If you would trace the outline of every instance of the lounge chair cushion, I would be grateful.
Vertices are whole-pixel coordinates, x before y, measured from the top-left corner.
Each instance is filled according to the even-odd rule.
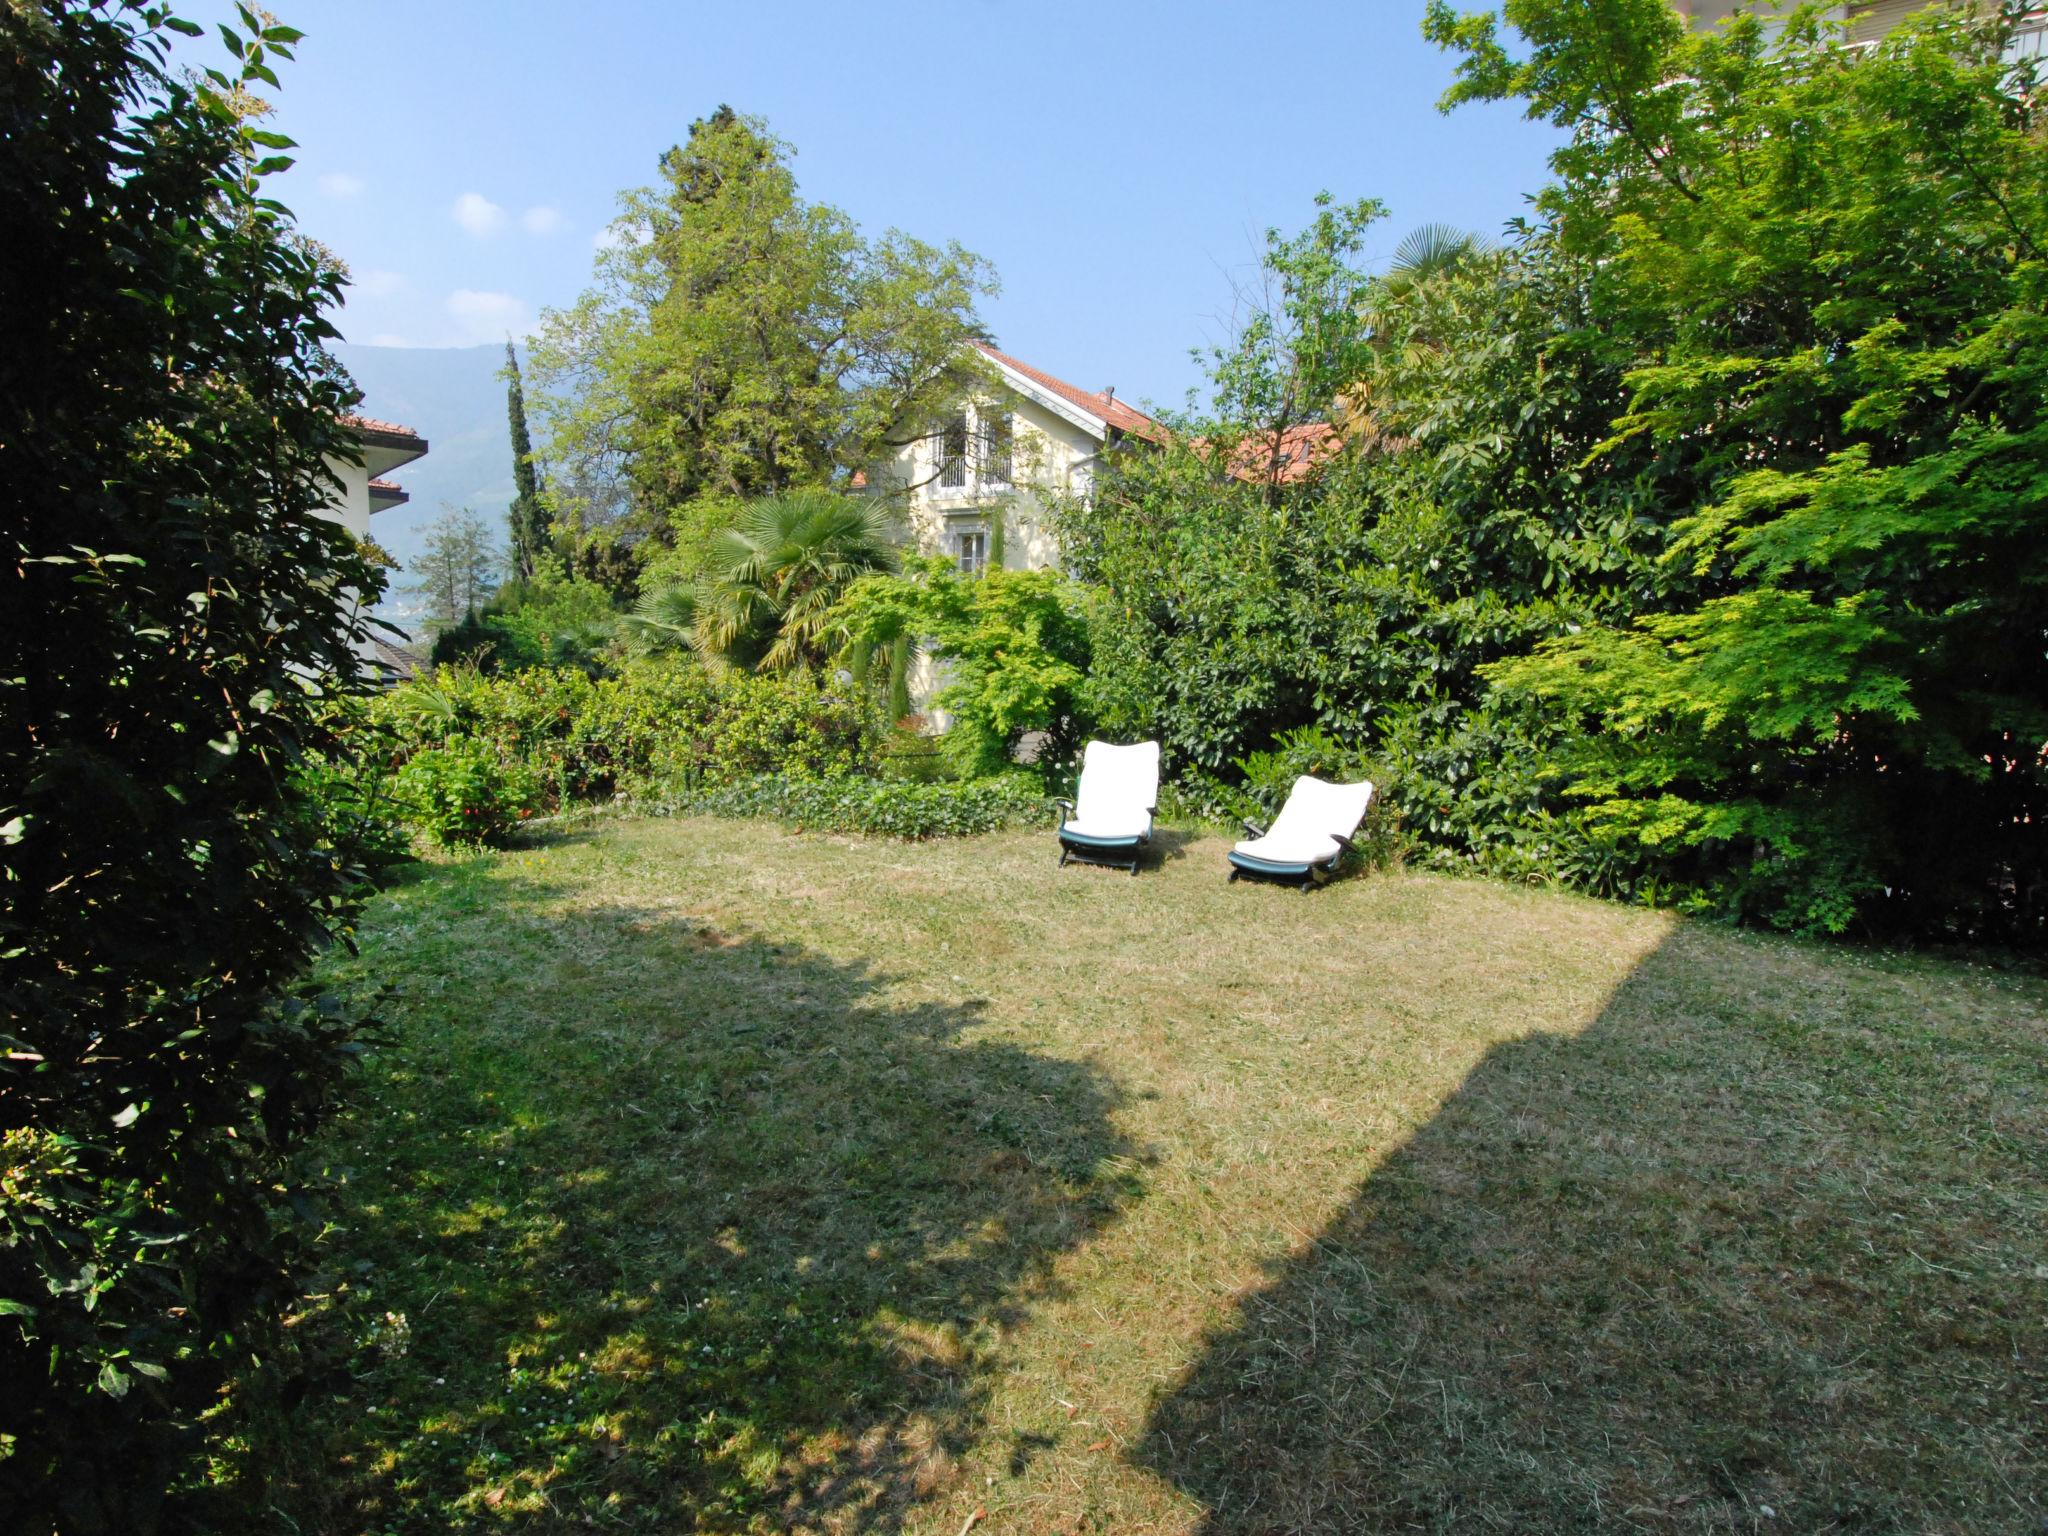
[[[1105,843],[1138,841],[1149,835],[1152,818],[1142,812],[1112,816],[1106,813],[1089,820],[1077,819],[1063,823],[1060,830],[1062,837],[1090,842]]]
[[[1140,841],[1149,836],[1158,795],[1159,745],[1154,741],[1122,746],[1093,740],[1086,744],[1073,817],[1062,826],[1060,835],[1097,844]]]
[[[1297,779],[1278,817],[1263,837],[1237,842],[1232,853],[1273,869],[1305,871],[1311,867],[1333,861],[1341,850],[1336,838],[1352,836],[1363,819],[1374,791],[1371,783],[1333,784],[1305,776]]]

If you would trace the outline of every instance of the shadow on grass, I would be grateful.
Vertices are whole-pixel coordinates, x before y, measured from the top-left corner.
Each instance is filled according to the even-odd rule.
[[[2048,1225],[2048,1049],[2036,1022],[2012,1023],[2012,999],[1949,974],[1918,991],[1909,968],[1888,979],[1863,960],[1683,928],[1629,978],[1583,1034],[1534,1036],[1496,1047],[1437,1114],[1371,1175],[1341,1216],[1252,1295],[1157,1406],[1133,1458],[1201,1501],[1205,1532],[1723,1530],[2040,1532],[2048,1511],[2048,1275],[2040,1238]]]
[[[894,1530],[911,1501],[944,1485],[983,1408],[982,1361],[1048,1285],[1051,1261],[1110,1220],[1136,1191],[1136,1159],[1110,1126],[1115,1090],[1088,1067],[973,1036],[980,1009],[881,995],[895,979],[875,968],[719,930],[681,911],[598,904],[482,866],[447,872],[441,889],[383,921],[387,937],[365,962],[402,976],[397,1072],[386,1062],[344,1150],[356,1167],[332,1282],[302,1327],[301,1402],[253,1428],[251,1460],[269,1473],[262,1497],[302,1532],[443,1530],[478,1520],[538,1528]]]

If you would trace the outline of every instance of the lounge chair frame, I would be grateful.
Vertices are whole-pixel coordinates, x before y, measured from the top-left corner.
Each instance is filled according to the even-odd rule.
[[[1324,859],[1305,863],[1284,863],[1266,860],[1232,850],[1226,855],[1231,866],[1227,881],[1233,883],[1244,877],[1299,884],[1304,893],[1317,888],[1329,881],[1343,857],[1356,849],[1355,837],[1330,833],[1338,848]],[[1251,840],[1265,837],[1269,829],[1249,819],[1240,822]]]
[[[1133,838],[1099,838],[1071,831],[1067,824],[1076,811],[1075,801],[1067,798],[1058,798],[1053,802],[1064,809],[1058,836],[1061,847],[1059,867],[1064,868],[1070,861],[1103,865],[1107,867],[1127,868],[1134,877],[1138,874],[1143,854],[1151,843],[1151,829]],[[1147,807],[1147,816],[1156,818],[1157,808]]]

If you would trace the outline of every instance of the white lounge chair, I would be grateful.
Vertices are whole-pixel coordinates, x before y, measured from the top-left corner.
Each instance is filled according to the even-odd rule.
[[[1332,873],[1343,853],[1354,847],[1352,838],[1365,815],[1374,792],[1372,783],[1333,784],[1304,775],[1296,780],[1281,811],[1268,830],[1249,820],[1242,824],[1251,837],[1236,844],[1229,854],[1231,882],[1243,875],[1300,881],[1305,889]]]
[[[1085,747],[1076,798],[1054,802],[1067,809],[1059,830],[1062,868],[1071,859],[1128,867],[1136,875],[1141,851],[1150,841],[1158,796],[1160,747],[1156,741],[1122,745],[1090,740]]]

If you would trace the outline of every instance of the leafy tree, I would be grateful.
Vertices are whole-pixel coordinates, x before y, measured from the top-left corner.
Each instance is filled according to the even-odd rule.
[[[1522,872],[1568,837],[1539,778],[1541,722],[1492,709],[1479,668],[1572,628],[1629,611],[1653,586],[1648,565],[1663,536],[1648,443],[1586,462],[1608,433],[1625,354],[1592,318],[1590,290],[1600,264],[1564,255],[1549,237],[1533,231],[1509,251],[1472,250],[1418,279],[1367,278],[1320,287],[1351,312],[1319,331],[1345,337],[1343,397],[1369,428],[1311,476],[1263,484],[1224,473],[1208,434],[1257,442],[1258,422],[1193,423],[1167,451],[1118,457],[1090,502],[1059,509],[1063,540],[1076,573],[1094,589],[1089,703],[1112,734],[1157,736],[1184,785],[1238,779],[1244,763],[1298,732],[1313,731],[1375,759],[1374,776],[1431,858]],[[1371,327],[1356,339],[1344,328],[1362,314]]]
[[[803,199],[789,163],[791,151],[759,122],[722,108],[661,159],[661,185],[624,194],[613,244],[598,257],[596,286],[569,309],[548,313],[531,355],[550,462],[558,471],[550,495],[556,518],[578,545],[663,545],[699,498],[744,499],[825,485],[924,423],[976,367],[962,343],[979,334],[975,301],[996,290],[988,264],[954,244],[941,249],[895,232],[870,240],[839,210]]]
[[[1563,248],[1598,255],[1600,317],[1633,353],[1604,454],[1656,451],[1665,495],[1681,512],[1645,610],[1557,638],[1492,675],[1569,723],[1554,760],[1617,855],[1730,911],[1797,928],[1840,931],[1854,924],[2039,937],[2048,684],[2042,644],[2048,525],[2048,162],[2028,75],[2001,60],[2007,23],[1933,7],[1872,50],[1852,50],[1813,12],[1796,17],[1773,39],[1751,18],[1695,36],[1652,0],[1601,7],[1517,0],[1504,13],[1529,46],[1511,57],[1494,17],[1431,9],[1430,32],[1465,55],[1452,100],[1516,97],[1572,134],[1539,207]]]
[[[307,1237],[293,1214],[310,1190],[296,1154],[331,1112],[360,1021],[298,982],[310,957],[351,918],[365,884],[362,850],[303,788],[322,758],[345,757],[334,702],[363,687],[357,598],[381,591],[382,574],[326,510],[340,491],[331,466],[360,452],[343,418],[359,396],[324,350],[343,274],[263,191],[290,141],[257,127],[242,102],[300,37],[245,10],[222,32],[233,67],[186,76],[167,68],[169,34],[200,31],[156,6],[108,4],[0,7],[0,196],[8,211],[0,264],[0,489],[7,553],[0,604],[0,1215],[0,1528],[135,1533],[157,1527],[183,1450],[233,1367],[268,1357]]]
[[[424,624],[433,631],[445,630],[476,614],[497,592],[501,558],[486,521],[472,509],[448,507],[427,527],[423,551],[413,562],[416,578],[407,589],[424,602]]]
[[[1070,762],[1078,745],[1080,688],[1088,666],[1087,627],[1078,592],[1059,572],[989,569],[977,576],[965,576],[946,558],[911,558],[903,575],[868,575],[853,583],[830,615],[830,628],[840,641],[842,658],[865,674],[873,656],[907,654],[910,641],[927,643],[948,678],[933,702],[954,717],[941,745],[964,774],[984,776],[1009,767],[1017,741],[1028,731],[1047,731],[1051,737],[1039,759],[1046,764]]]
[[[505,348],[509,424],[516,495],[508,514],[512,573],[516,580],[531,581],[540,573],[542,558],[553,549],[549,518],[543,499],[538,469],[534,461],[525,405],[523,382],[516,351],[509,339]]]
[[[1366,274],[1359,263],[1366,231],[1384,214],[1383,206],[1371,199],[1338,205],[1326,191],[1316,197],[1317,214],[1305,230],[1289,235],[1276,228],[1267,230],[1257,279],[1238,294],[1239,316],[1235,336],[1209,353],[1214,418],[1202,439],[1216,457],[1262,485],[1269,505],[1281,500],[1289,431],[1305,423],[1327,421],[1364,365]]]
[[[775,670],[801,670],[821,664],[829,654],[828,614],[844,592],[862,575],[894,569],[897,559],[882,509],[877,504],[810,488],[756,501],[713,545],[706,573],[694,594],[694,636],[699,652],[737,665]]]

